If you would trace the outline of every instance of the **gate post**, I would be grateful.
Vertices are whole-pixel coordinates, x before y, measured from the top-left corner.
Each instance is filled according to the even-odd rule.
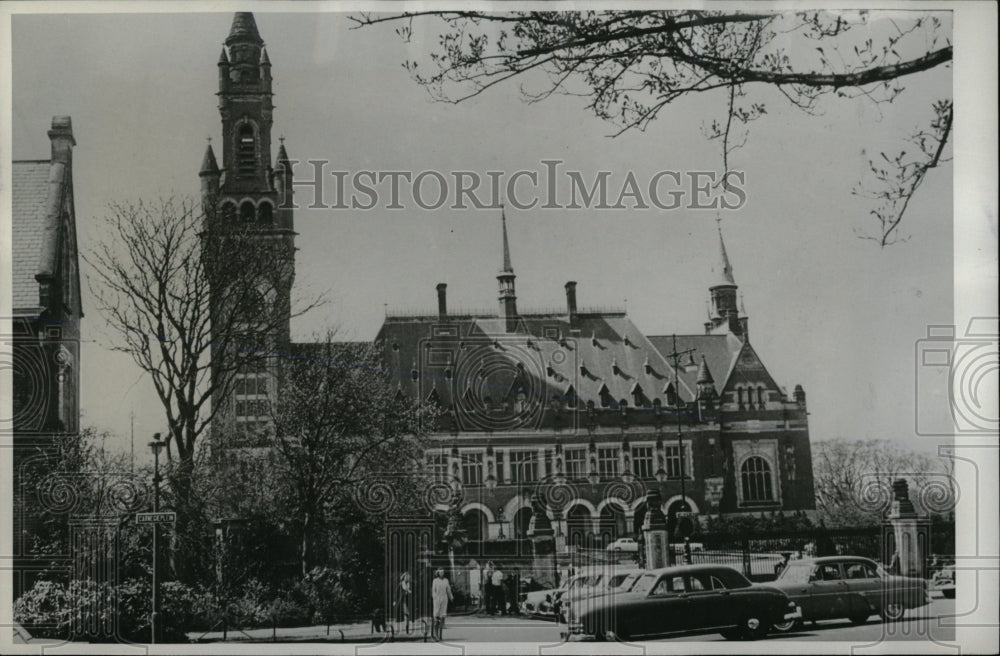
[[[893,563],[898,569],[897,573],[902,575],[923,578],[925,573],[925,566],[928,548],[928,531],[929,525],[927,519],[918,514],[909,497],[907,480],[900,478],[893,481],[893,491],[894,497],[887,519],[892,528],[895,545],[895,553],[892,557]]]
[[[645,564],[647,569],[656,569],[669,566],[670,550],[666,519],[661,508],[661,497],[658,489],[653,488],[647,491],[645,503],[647,508],[642,528],[645,556]]]

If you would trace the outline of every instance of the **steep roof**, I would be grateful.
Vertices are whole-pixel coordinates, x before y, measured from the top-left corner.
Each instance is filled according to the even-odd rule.
[[[259,34],[255,21],[254,16],[252,12],[235,12],[230,32],[225,42],[227,46],[238,41],[259,44],[263,44],[263,41]]]
[[[396,379],[399,390],[408,397],[428,399],[433,393],[445,406],[454,407],[463,395],[482,392],[481,376],[508,369],[507,377],[494,380],[493,400],[501,400],[514,389],[523,389],[544,399],[572,397],[582,405],[592,400],[597,408],[605,402],[617,403],[624,399],[631,408],[644,399],[643,405],[650,406],[657,400],[667,407],[666,387],[673,381],[672,368],[653,345],[623,313],[578,314],[571,325],[566,315],[529,315],[519,317],[517,332],[507,333],[502,318],[449,317],[442,321],[437,317],[387,318],[376,339],[384,350],[386,362]],[[695,386],[683,376],[680,382],[682,399],[694,399]]]
[[[50,272],[55,265],[54,259],[60,251],[60,242],[67,237],[59,220],[66,193],[70,186],[67,167],[64,163],[45,160],[13,161],[12,191],[12,308],[19,313],[37,314],[40,310],[39,285],[36,275]],[[70,243],[75,244],[75,235],[68,235]],[[69,283],[79,285],[78,279]],[[77,299],[79,290],[74,290]],[[73,308],[78,313],[80,308]]]
[[[676,335],[676,343],[678,352],[694,349],[693,356],[696,364],[703,355],[708,368],[712,373],[713,382],[717,393],[722,393],[744,344],[737,336],[730,334],[700,335]],[[648,338],[661,356],[666,360],[673,351],[673,335],[661,335]],[[682,367],[680,375],[682,386],[682,396],[684,388],[695,389],[698,377],[698,371],[685,371]],[[682,365],[688,356],[683,356]]]

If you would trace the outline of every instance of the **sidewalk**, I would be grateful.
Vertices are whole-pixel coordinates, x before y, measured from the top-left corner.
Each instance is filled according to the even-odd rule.
[[[363,643],[429,641],[429,629],[428,620],[424,620],[425,624],[418,620],[411,625],[410,634],[405,633],[402,624],[387,624],[385,632],[372,632],[371,622],[360,622],[343,624],[319,625],[304,627],[272,628],[268,627],[243,630],[235,629],[227,630],[225,642],[330,642]],[[189,640],[200,643],[223,641],[223,631],[187,632]]]

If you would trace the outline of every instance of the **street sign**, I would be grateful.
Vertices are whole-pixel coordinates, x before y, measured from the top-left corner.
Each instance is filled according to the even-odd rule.
[[[143,512],[136,514],[136,524],[176,523],[176,512]]]

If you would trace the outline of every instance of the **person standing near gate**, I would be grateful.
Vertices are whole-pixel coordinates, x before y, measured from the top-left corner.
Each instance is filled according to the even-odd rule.
[[[486,566],[483,573],[482,580],[483,596],[485,604],[485,609],[487,613],[492,615],[494,611],[494,599],[492,583],[493,565],[492,561],[489,561]]]
[[[453,599],[453,594],[448,580],[444,578],[444,569],[438,569],[435,574],[435,578],[432,586],[433,618],[432,637],[437,640],[443,640],[443,630],[449,601]]]
[[[412,587],[410,579],[410,575],[408,571],[403,571],[400,577],[397,606],[396,620],[405,622],[405,630],[408,635],[410,632],[410,601],[412,594]]]
[[[506,603],[503,586],[504,580],[504,575],[501,569],[498,567],[493,571],[492,578],[492,587],[494,603],[499,606],[499,610],[502,615],[506,615]]]

